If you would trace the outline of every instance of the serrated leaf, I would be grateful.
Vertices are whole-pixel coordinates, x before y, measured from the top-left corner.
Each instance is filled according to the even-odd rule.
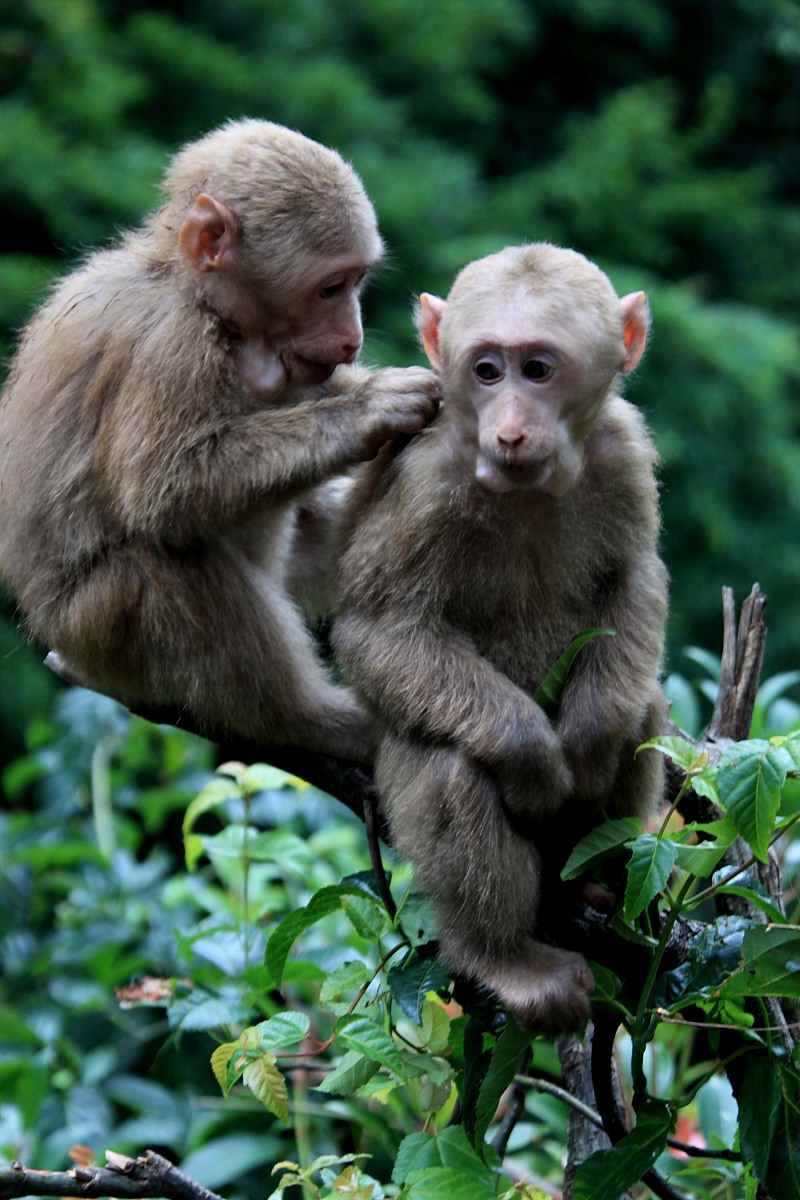
[[[558,709],[565,688],[569,672],[576,656],[584,646],[599,636],[615,636],[615,630],[598,628],[581,632],[572,640],[564,652],[548,671],[534,695],[535,700],[545,712],[551,713]]]
[[[295,910],[282,920],[270,937],[265,952],[265,963],[270,973],[274,986],[280,986],[287,957],[292,946],[301,933],[326,916],[340,909],[345,896],[361,896],[364,889],[355,884],[341,884],[323,888],[315,894],[304,908]]]
[[[354,992],[358,992],[368,980],[372,977],[372,973],[361,960],[349,960],[338,967],[324,980],[318,997],[322,1006],[331,1007],[343,1002],[347,1003]]]
[[[355,1051],[347,1051],[339,1063],[315,1089],[328,1094],[345,1095],[353,1095],[376,1075],[380,1068],[379,1063]]]
[[[478,1093],[475,1109],[475,1122],[472,1137],[473,1145],[477,1148],[483,1145],[486,1132],[499,1104],[503,1094],[514,1078],[524,1052],[531,1043],[531,1034],[520,1029],[512,1019],[503,1029],[492,1052],[491,1059]]]
[[[227,1096],[230,1089],[231,1083],[228,1078],[228,1064],[233,1054],[239,1047],[238,1042],[227,1042],[218,1046],[211,1055],[210,1062],[214,1075],[224,1095]]]
[[[276,1049],[295,1044],[307,1036],[310,1028],[310,1020],[307,1014],[299,1012],[288,1011],[276,1014],[253,1028],[257,1031],[259,1040],[258,1044],[260,1049]]]
[[[421,1042],[432,1054],[438,1054],[448,1046],[450,1027],[450,1019],[441,1004],[433,1000],[425,1000],[422,1010],[422,1019]]]
[[[288,1126],[289,1122],[287,1085],[285,1078],[278,1068],[273,1054],[265,1053],[257,1059],[249,1061],[242,1074],[243,1081],[265,1108]]]
[[[780,802],[780,794],[788,771],[792,766],[791,755],[782,747],[760,739],[755,739],[732,746],[722,757],[717,770],[717,782],[721,802],[759,861],[767,861],[768,846],[773,833]]]
[[[432,1134],[425,1132],[415,1132],[405,1136],[398,1149],[391,1175],[392,1182],[399,1186],[403,1184],[410,1173],[432,1167],[441,1166],[441,1158],[436,1140]]]
[[[698,765],[702,766],[707,759],[707,753],[699,754],[696,746],[686,739],[678,736],[658,736],[647,741],[637,748],[637,754],[643,749],[654,749],[661,753],[679,766],[687,773]]]
[[[580,875],[594,863],[602,861],[616,853],[628,842],[642,833],[643,827],[641,821],[636,818],[631,817],[605,821],[577,843],[561,873],[561,878],[566,881],[575,878]]]
[[[417,1024],[421,1024],[422,1005],[428,992],[444,989],[450,984],[450,974],[438,958],[421,960],[418,958],[407,965],[410,959],[406,958],[403,963],[390,969],[387,975],[387,979],[392,996],[406,1016]]]
[[[678,847],[671,839],[659,839],[652,835],[642,833],[634,842],[630,861],[624,903],[624,913],[627,920],[631,921],[641,914],[654,898],[661,892],[668,881],[672,869],[677,859]]]
[[[389,919],[386,908],[381,902],[374,900],[366,894],[362,896],[343,896],[342,901],[342,910],[358,935],[366,940],[373,940],[383,935],[387,930]]]
[[[649,1098],[637,1113],[636,1127],[610,1149],[596,1152],[578,1167],[573,1184],[573,1200],[616,1200],[648,1171],[665,1148],[672,1125],[672,1114],[666,1103]]]
[[[338,1023],[336,1029],[337,1041],[348,1048],[361,1054],[386,1067],[396,1074],[403,1076],[404,1072],[403,1062],[398,1048],[389,1034],[380,1026],[367,1017],[356,1013],[343,1017]]]
[[[456,1168],[440,1167],[414,1173],[407,1183],[404,1195],[411,1200],[495,1200],[495,1190],[492,1185],[468,1172]]]

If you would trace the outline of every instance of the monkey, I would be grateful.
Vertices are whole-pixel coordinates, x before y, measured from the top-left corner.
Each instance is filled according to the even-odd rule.
[[[425,352],[441,381],[441,409],[424,431],[384,446],[353,493],[340,569],[332,639],[345,677],[375,714],[377,726],[376,785],[393,846],[414,864],[415,878],[437,910],[441,956],[455,975],[489,990],[523,1027],[549,1034],[577,1029],[589,1016],[594,979],[584,956],[536,936],[557,907],[559,872],[575,843],[603,816],[645,815],[663,788],[659,754],[635,749],[663,729],[665,706],[660,681],[667,599],[667,575],[658,550],[660,526],[654,447],[641,414],[621,396],[618,380],[638,366],[648,336],[649,308],[644,292],[617,297],[607,277],[579,253],[541,242],[506,249],[464,267],[446,300],[426,293],[419,298],[418,323]],[[542,679],[576,634],[589,630],[611,630],[586,643],[574,659],[556,714],[548,714],[534,698]]]
[[[362,761],[373,753],[369,720],[349,689],[332,683],[300,613],[304,598],[324,586],[348,472],[394,435],[418,432],[436,409],[436,383],[428,369],[367,371],[353,365],[362,343],[360,296],[367,276],[384,252],[375,214],[357,174],[336,152],[273,122],[245,119],[228,123],[181,148],[166,170],[163,207],[109,248],[96,250],[57,286],[22,335],[0,404],[0,578],[16,600],[30,636],[51,648],[65,675],[134,706],[183,708],[207,727],[262,742],[292,745]]]

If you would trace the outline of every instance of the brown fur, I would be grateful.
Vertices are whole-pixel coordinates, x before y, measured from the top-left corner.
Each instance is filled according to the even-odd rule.
[[[542,872],[555,878],[569,850],[604,810],[609,816],[646,813],[662,787],[659,755],[633,750],[661,729],[664,708],[659,681],[666,605],[666,575],[657,551],[659,523],[653,447],[640,414],[615,391],[616,374],[634,369],[645,343],[648,310],[642,293],[618,300],[604,275],[580,255],[543,244],[507,250],[464,268],[446,303],[422,296],[421,333],[430,358],[441,372],[443,407],[433,424],[407,444],[384,450],[356,495],[350,544],[340,563],[340,601],[333,639],[347,678],[378,716],[382,733],[375,772],[395,847],[413,859],[418,880],[438,908],[442,954],[453,969],[488,986],[522,1023],[549,1033],[578,1026],[588,1015],[592,976],[582,956],[536,941],[537,910],[554,892],[541,887]],[[532,698],[544,675],[577,633],[598,626],[617,631],[585,646],[575,661],[557,717],[551,720]],[[499,363],[500,378],[482,383],[476,372],[490,373]],[[526,378],[525,371],[550,371],[546,380]]]
[[[324,483],[372,455],[389,436],[419,430],[435,409],[432,379],[420,370],[367,373],[350,366],[361,345],[359,297],[364,275],[383,252],[374,213],[357,175],[335,153],[292,131],[261,120],[230,123],[179,152],[166,175],[166,204],[140,230],[126,234],[118,246],[94,253],[59,285],[25,332],[0,407],[0,576],[16,596],[32,636],[56,650],[71,672],[90,686],[137,704],[183,704],[212,727],[360,758],[369,756],[371,736],[362,710],[349,692],[328,682],[295,601],[323,587],[343,484]]]

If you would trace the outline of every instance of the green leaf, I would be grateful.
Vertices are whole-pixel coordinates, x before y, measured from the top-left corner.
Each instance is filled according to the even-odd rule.
[[[631,817],[605,821],[577,843],[561,873],[561,878],[566,881],[578,877],[593,864],[604,860],[616,853],[631,840],[642,833],[643,827],[640,820]]]
[[[534,696],[535,701],[548,713],[555,711],[560,703],[572,663],[579,652],[584,646],[599,636],[615,636],[614,630],[598,628],[585,631],[573,638],[566,650],[548,671]]]
[[[366,1016],[356,1013],[343,1017],[338,1023],[336,1029],[337,1041],[348,1048],[368,1057],[401,1077],[405,1075],[403,1061],[398,1048],[389,1033]]]
[[[436,1138],[428,1132],[416,1132],[406,1136],[399,1146],[391,1176],[392,1182],[399,1186],[404,1183],[410,1173],[441,1165],[441,1156]]]
[[[382,936],[387,930],[389,919],[387,911],[382,902],[374,900],[366,895],[355,897],[346,896],[342,898],[342,909],[357,934],[366,940],[374,940]]]
[[[743,1156],[753,1162],[757,1177],[762,1180],[766,1176],[773,1140],[777,1126],[781,1101],[781,1092],[776,1060],[769,1055],[757,1052],[749,1054],[738,1100],[739,1114],[739,1130]]]
[[[745,935],[742,946],[741,969],[731,976],[720,989],[720,997],[740,996],[787,997],[800,998],[800,927],[783,925],[779,926],[753,926]]]
[[[182,831],[184,838],[190,833],[199,817],[212,809],[240,796],[241,792],[237,784],[232,779],[225,777],[219,777],[210,781],[187,807],[183,821]]]
[[[676,860],[679,866],[685,871],[700,878],[706,878],[710,876],[728,848],[728,844],[711,842],[704,842],[697,845],[690,845],[683,843],[675,843],[677,851]]]
[[[387,979],[392,996],[406,1016],[417,1024],[421,1024],[422,1005],[428,992],[446,989],[450,982],[450,974],[438,958],[430,959],[423,959],[407,956],[403,963],[391,968],[387,975]]]
[[[671,1110],[666,1103],[648,1098],[638,1112],[635,1128],[610,1149],[598,1151],[578,1167],[573,1186],[573,1200],[619,1200],[620,1195],[643,1177],[665,1148],[673,1123]]]
[[[355,1051],[347,1051],[338,1064],[315,1089],[328,1094],[352,1095],[367,1083],[381,1069],[378,1062]]]
[[[310,1028],[310,1017],[305,1013],[290,1011],[285,1011],[277,1014],[254,1027],[258,1032],[260,1049],[275,1049],[295,1044],[307,1036]]]
[[[355,884],[340,884],[323,888],[315,894],[304,908],[295,910],[287,915],[270,936],[265,953],[265,963],[270,973],[274,986],[280,986],[287,957],[292,946],[301,933],[318,921],[341,908],[343,898],[347,896],[362,896],[364,889]]]
[[[406,1183],[404,1194],[409,1200],[495,1200],[495,1189],[492,1183],[477,1177],[470,1171],[441,1167],[413,1173]]]
[[[787,918],[769,894],[756,876],[750,873],[743,873],[736,876],[731,883],[718,886],[718,894],[736,895],[745,899],[751,904],[765,912],[771,921],[779,925],[787,924]],[[716,885],[730,873],[725,868],[712,876],[712,885]]]
[[[684,738],[677,736],[659,736],[649,740],[638,747],[637,752],[648,748],[657,750],[679,766],[686,772],[696,767],[700,758],[705,756],[699,755],[697,747],[691,742]]]
[[[643,834],[636,838],[632,850],[631,860],[628,866],[628,875],[624,903],[624,912],[627,920],[634,920],[663,889],[667,882],[678,855],[678,846],[671,839],[659,839],[652,835]]]
[[[266,1053],[248,1063],[242,1074],[243,1081],[265,1108],[279,1118],[285,1126],[289,1124],[287,1084],[285,1078],[278,1068],[273,1055]]]
[[[338,967],[325,979],[320,990],[319,997],[320,1003],[335,1012],[342,1005],[348,1006],[354,992],[358,992],[371,977],[372,973],[361,960],[349,960]]]
[[[743,917],[727,916],[716,919],[703,928],[689,943],[689,961],[661,976],[655,985],[652,996],[653,1005],[677,1011],[687,1004],[715,993],[719,987],[740,965],[743,941],[746,933],[755,926],[753,922]]]
[[[531,1043],[531,1034],[520,1029],[511,1019],[501,1033],[494,1048],[488,1068],[479,1089],[475,1110],[475,1123],[472,1135],[473,1144],[477,1149],[483,1145],[486,1132],[504,1093],[513,1080],[525,1051]]]
[[[723,755],[717,769],[717,781],[721,802],[759,861],[766,861],[769,843],[773,833],[780,802],[780,795],[788,770],[793,769],[792,757],[784,747],[758,738],[733,746]]]

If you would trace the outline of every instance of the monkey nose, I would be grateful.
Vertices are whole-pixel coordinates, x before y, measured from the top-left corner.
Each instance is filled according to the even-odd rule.
[[[361,341],[348,341],[341,343],[340,350],[342,357],[342,362],[347,363],[352,362],[357,356],[361,346]]]
[[[524,442],[525,436],[523,432],[519,431],[502,431],[497,433],[497,440],[499,444],[508,449],[516,449]]]

